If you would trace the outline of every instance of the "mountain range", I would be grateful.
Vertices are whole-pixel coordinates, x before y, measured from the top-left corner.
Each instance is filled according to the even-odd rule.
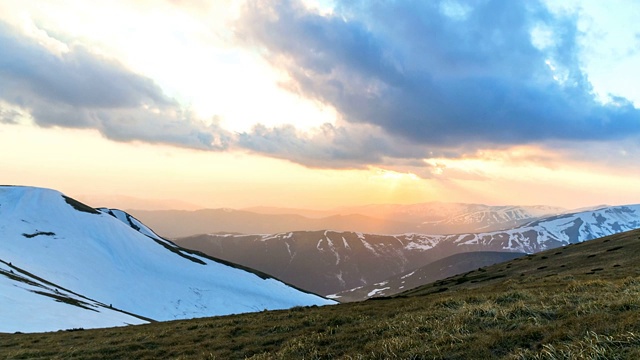
[[[0,186],[0,332],[35,332],[74,328],[108,327],[131,324],[287,308],[298,306],[335,304],[335,302],[290,286],[265,274],[193,251],[185,249],[157,235],[149,228],[125,212],[108,209],[94,209],[56,191],[29,187]]]
[[[323,211],[300,209],[265,207],[256,207],[243,210],[227,209],[204,209],[193,211],[167,210],[152,211],[138,210],[126,210],[162,235],[169,238],[175,238],[207,233],[270,234],[291,231],[317,231],[322,230],[347,231],[380,234],[422,233],[427,234],[444,234],[493,231],[513,228],[528,222],[550,216],[566,213],[566,209],[547,206],[491,206],[475,204],[447,203],[434,202],[429,203],[406,205],[371,205],[356,207],[346,207]]]
[[[207,234],[176,239],[176,243],[233,262],[263,271],[294,285],[325,296],[385,281],[391,277],[408,272],[455,254],[482,251],[532,253],[634,229],[640,228],[640,205],[614,206],[579,212],[552,216],[530,222],[515,228],[490,232],[443,235],[414,234],[384,235],[342,231],[299,231],[271,234],[244,235],[236,234]]]
[[[490,266],[472,270],[407,291],[395,296],[333,306],[298,307],[285,311],[273,311],[156,323],[145,325],[70,332],[64,331],[39,334],[0,334],[0,358],[17,359],[63,358],[76,359],[204,359],[565,359],[640,359],[640,282],[637,269],[640,253],[640,229],[525,256]]]
[[[0,186],[0,332],[37,332],[63,329],[105,327],[305,306],[335,304],[333,300],[319,296],[315,293],[343,301],[356,301],[379,296],[388,296],[456,274],[468,272],[484,266],[509,260],[527,253],[535,253],[633,229],[640,228],[640,205],[600,207],[578,212],[539,217],[515,228],[494,231],[448,235],[407,233],[395,235],[372,234],[349,231],[292,231],[273,234],[207,234],[176,239],[174,243],[164,238],[129,213],[115,209],[90,207],[56,191],[30,187]],[[505,218],[514,219],[522,214],[508,211]],[[467,216],[477,227],[480,217]]]

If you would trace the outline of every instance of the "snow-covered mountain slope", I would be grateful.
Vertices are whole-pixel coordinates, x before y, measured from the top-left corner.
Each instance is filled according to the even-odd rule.
[[[469,232],[481,232],[506,229],[516,227],[530,221],[552,215],[556,215],[562,213],[563,209],[545,206],[492,206],[476,205],[471,207],[465,212],[445,219],[434,221],[425,221],[420,226],[421,230],[429,233],[431,229],[436,230],[440,233]]]
[[[87,328],[141,323],[150,320],[168,320],[287,308],[295,306],[322,305],[336,303],[318,296],[301,291],[259,272],[255,272],[184,249],[154,234],[149,228],[118,211],[98,211],[52,190],[36,188],[1,186],[0,191],[0,322],[0,332],[29,331],[46,331],[75,327]]]
[[[202,251],[213,256],[264,271],[299,287],[325,295],[334,294],[342,291],[383,281],[391,276],[420,267],[453,254],[472,251],[505,251],[531,253],[551,248],[584,241],[640,227],[640,205],[608,207],[584,212],[554,216],[540,220],[512,229],[500,231],[446,235],[403,234],[399,235],[376,235],[351,232],[319,231],[281,233],[270,235],[202,235],[175,240],[180,245]]]
[[[459,248],[492,250],[505,251],[503,250],[533,253],[573,243],[577,243],[630,230],[640,228],[640,205],[630,205],[628,206],[616,206],[601,208],[594,210],[570,214],[558,215],[535,221],[514,229],[476,234],[468,234],[448,236],[447,241],[452,243]]]
[[[101,327],[110,327],[128,324],[141,324],[150,321],[148,319],[113,308],[106,304],[90,299],[45,280],[18,267],[0,260],[0,320],[0,332],[20,331],[25,332],[37,332],[50,330]]]

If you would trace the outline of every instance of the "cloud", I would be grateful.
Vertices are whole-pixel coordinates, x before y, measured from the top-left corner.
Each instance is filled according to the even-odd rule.
[[[530,144],[578,150],[583,144],[604,144],[640,137],[640,111],[626,99],[613,97],[607,105],[596,101],[590,83],[581,66],[577,20],[568,15],[554,15],[538,2],[484,0],[471,3],[453,0],[415,1],[337,1],[332,11],[320,13],[298,1],[280,0],[267,2],[248,0],[233,28],[241,46],[261,54],[291,80],[286,87],[304,97],[332,106],[339,113],[338,121],[304,133],[292,125],[269,127],[257,125],[250,131],[234,135],[215,122],[207,126],[165,93],[153,80],[130,71],[121,64],[76,43],[50,38],[45,42],[35,40],[0,22],[0,102],[11,105],[0,111],[0,122],[12,124],[29,117],[38,125],[96,129],[109,139],[120,141],[135,140],[211,150],[244,149],[312,167],[335,168],[365,168],[370,165],[430,177],[435,169],[427,159],[474,157],[477,151]],[[185,4],[169,1],[189,9],[200,9],[200,0]],[[638,153],[634,147],[624,154]],[[41,36],[51,36],[40,28]]]
[[[577,24],[575,18],[554,16],[540,3],[533,1],[482,1],[470,6],[452,0],[434,1],[339,1],[331,15],[321,15],[298,2],[284,0],[267,3],[258,1],[249,2],[237,27],[238,37],[248,45],[260,49],[270,62],[290,75],[293,87],[303,95],[334,106],[347,122],[370,124],[379,127],[391,137],[433,148],[449,148],[464,144],[477,148],[554,141],[612,140],[640,134],[640,111],[623,98],[605,105],[597,101],[587,77],[580,68]]]
[[[151,79],[133,73],[117,62],[92,53],[83,47],[67,43],[68,51],[55,54],[37,42],[22,35],[5,24],[0,23],[0,48],[3,54],[0,58],[0,99],[23,109],[32,116],[36,124],[44,127],[55,126],[77,128],[96,128],[109,139],[120,141],[138,140],[155,143],[163,143],[201,149],[220,150],[228,148],[231,136],[215,124],[207,126],[193,117],[174,100],[166,96]],[[3,122],[8,122],[3,115]]]
[[[419,160],[425,156],[426,151],[425,147],[394,142],[387,136],[374,127],[365,125],[353,126],[338,126],[326,123],[314,131],[304,132],[299,131],[292,124],[269,128],[263,125],[257,125],[249,132],[244,132],[238,135],[238,141],[237,145],[246,149],[274,157],[290,160],[310,167],[329,168],[364,168],[368,165],[381,165],[402,163],[416,167],[423,167],[427,165]]]
[[[7,108],[3,107],[0,103],[0,124],[18,124],[21,116],[20,112],[14,109],[10,108]]]

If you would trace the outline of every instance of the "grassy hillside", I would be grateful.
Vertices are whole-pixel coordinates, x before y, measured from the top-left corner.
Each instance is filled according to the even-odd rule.
[[[287,310],[106,329],[37,334],[0,334],[0,358],[125,358],[156,359],[160,358],[259,359],[421,359],[444,358],[448,359],[493,358],[520,359],[583,359],[640,358],[640,236],[640,229],[521,258],[456,276],[402,294],[398,297],[325,307],[297,308]]]

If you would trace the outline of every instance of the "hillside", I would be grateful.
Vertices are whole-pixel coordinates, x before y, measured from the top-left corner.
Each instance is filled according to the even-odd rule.
[[[448,256],[465,252],[486,251],[532,253],[634,229],[640,228],[640,205],[610,207],[549,217],[535,221],[517,228],[492,232],[446,235],[405,234],[395,235],[382,235],[353,232],[329,231],[298,231],[274,234],[246,235],[212,234],[175,239],[181,246],[201,251],[212,256],[260,270],[301,288],[324,295],[334,294],[351,289],[381,282],[390,277],[410,271]]]
[[[124,212],[105,209],[99,211],[52,190],[27,187],[1,186],[0,194],[0,332],[24,331],[47,331],[79,327],[107,327],[130,324],[286,308],[297,306],[331,304],[335,302],[296,289],[264,274],[184,249],[158,236],[148,228]]]
[[[389,296],[452,276],[474,270],[483,267],[503,262],[526,255],[525,253],[509,252],[500,252],[479,251],[455,254],[433,262],[413,270],[404,272],[385,279],[384,281],[344,291],[333,295],[329,295],[330,298],[343,302],[362,301],[369,298]]]
[[[118,328],[41,334],[0,334],[0,358],[67,358],[71,359],[110,358],[165,359],[172,358],[277,359],[301,358],[328,359],[342,358],[371,359],[491,359],[634,359],[640,357],[640,275],[637,265],[640,260],[640,229],[512,260],[417,289],[398,297],[325,307],[312,307],[210,318],[176,321]]]
[[[640,276],[640,270],[637,266],[640,255],[640,230],[634,230],[581,243],[576,243],[534,254],[531,254],[485,268],[477,269],[434,282],[428,285],[405,291],[397,296],[422,296],[434,293],[444,293],[503,285],[507,282],[516,282],[526,288],[530,282],[533,286],[543,285],[562,289],[564,283],[573,279],[580,279],[588,282],[592,280],[601,285],[605,285],[607,281],[629,276],[633,278]]]

